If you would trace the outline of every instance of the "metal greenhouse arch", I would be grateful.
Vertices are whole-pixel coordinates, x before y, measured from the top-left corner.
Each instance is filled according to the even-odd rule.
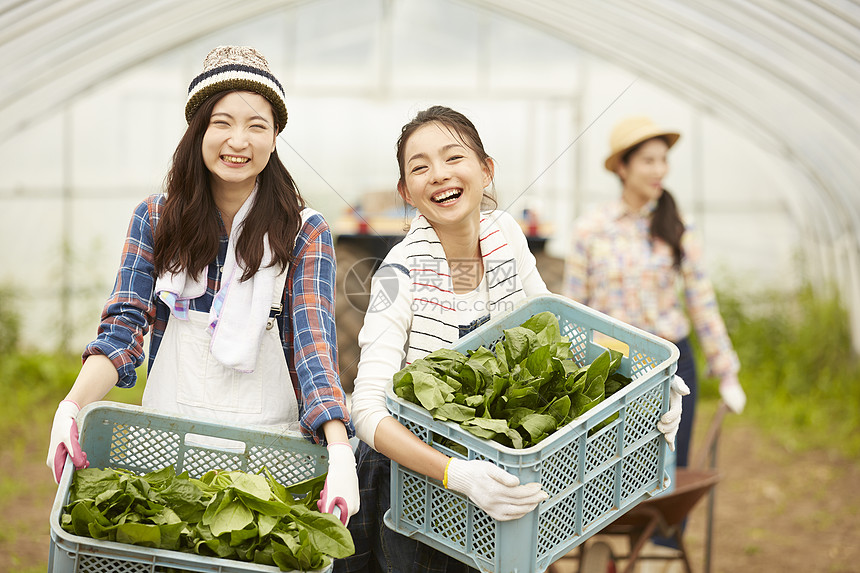
[[[860,98],[860,3],[843,0],[786,1],[768,0],[728,0],[718,3],[701,0],[664,0],[640,3],[621,0],[472,0],[467,3],[531,25],[673,91],[799,167],[817,193],[803,204],[804,220],[800,222],[807,237],[807,257],[815,272],[836,281],[851,315],[855,348],[860,349]],[[0,135],[5,137],[34,122],[54,108],[131,67],[225,27],[306,3],[299,0],[158,0],[147,2],[128,0],[14,0],[0,4],[0,44],[4,57],[0,63]],[[388,6],[397,0],[380,0]]]

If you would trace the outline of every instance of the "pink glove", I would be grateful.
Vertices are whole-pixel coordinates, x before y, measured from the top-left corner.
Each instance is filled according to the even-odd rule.
[[[89,466],[86,455],[82,450],[79,441],[79,436],[76,417],[81,408],[73,401],[69,400],[63,400],[59,404],[54,417],[49,448],[46,463],[49,468],[53,469],[55,482],[59,483],[63,470],[67,454],[70,455],[76,469],[81,469]]]
[[[723,401],[732,412],[736,414],[742,413],[746,402],[746,395],[736,375],[729,375],[721,379],[719,386],[720,395]]]
[[[337,515],[345,526],[350,517],[358,512],[360,506],[358,481],[355,458],[351,445],[345,442],[328,443],[327,449],[329,456],[328,473],[323,491],[317,504],[319,511]],[[336,508],[339,513],[334,513]]]
[[[444,485],[448,488],[468,496],[470,500],[496,520],[505,521],[521,518],[532,510],[541,502],[548,499],[548,494],[541,489],[541,485],[537,482],[521,485],[518,477],[487,461],[479,460],[463,460],[451,458],[446,469]]]

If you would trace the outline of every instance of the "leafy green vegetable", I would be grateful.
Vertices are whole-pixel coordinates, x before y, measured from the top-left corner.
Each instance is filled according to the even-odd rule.
[[[519,326],[505,330],[503,338],[495,346],[495,353],[483,346],[465,355],[450,349],[437,350],[407,366],[393,377],[393,387],[397,395],[430,411],[435,419],[459,423],[464,429],[481,438],[494,440],[504,445],[520,449],[534,445],[627,385],[631,380],[617,372],[622,360],[622,353],[609,349],[587,365],[579,366],[573,358],[569,340],[561,335],[557,316],[550,312],[542,312],[531,317]],[[599,427],[611,422],[611,418],[601,423]]]
[[[98,539],[278,566],[283,570],[327,568],[333,558],[347,557],[355,551],[350,533],[335,516],[316,511],[316,503],[324,484],[324,475],[286,487],[278,483],[267,470],[262,474],[250,474],[239,471],[210,471],[199,479],[189,478],[186,472],[176,476],[173,466],[169,466],[142,476],[123,470],[90,468],[76,471],[70,490],[70,497],[61,519],[63,529],[74,534]]]

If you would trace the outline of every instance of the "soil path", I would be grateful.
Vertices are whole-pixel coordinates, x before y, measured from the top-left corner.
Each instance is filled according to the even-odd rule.
[[[742,417],[730,416],[724,423],[719,452],[718,467],[722,476],[716,494],[711,572],[716,573],[753,572],[758,573],[858,573],[860,567],[860,462],[836,457],[819,452],[793,454],[777,446]],[[691,512],[685,537],[694,572],[704,572],[704,545],[707,502],[704,498]],[[682,573],[684,567],[677,561],[646,561],[636,569],[640,573]],[[566,559],[558,563],[563,573],[576,571],[576,560]],[[654,555],[672,555],[669,551],[649,544],[642,552]],[[613,547],[626,551],[626,543],[617,537],[608,540]],[[701,408],[705,423],[713,405]],[[699,419],[696,437],[703,435],[704,427]]]
[[[821,452],[793,453],[781,448],[760,432],[744,416],[728,416],[724,422],[718,462],[723,477],[716,489],[715,531],[712,569],[714,573],[754,572],[759,573],[860,573],[860,460],[848,460]],[[56,487],[43,460],[49,420],[24,419],[18,427],[39,430],[14,432],[0,441],[0,572],[32,573],[46,571],[50,541],[49,517]],[[704,540],[705,503],[700,502],[692,512],[685,537],[692,559],[694,571],[701,572]],[[558,293],[561,276],[561,261],[538,255],[538,265],[550,289]],[[703,435],[715,405],[703,403],[700,407],[694,440]],[[672,573],[683,570],[675,563],[661,568],[648,567],[647,572]],[[558,564],[566,571],[575,571],[575,562],[564,560]]]
[[[741,417],[733,416],[726,419],[721,440],[718,465],[724,477],[716,489],[716,503],[713,572],[759,572],[763,573],[812,572],[845,573],[860,571],[860,462],[839,458],[819,452],[793,454],[776,446]],[[4,469],[0,488],[6,500],[0,507],[0,572],[33,572],[46,570],[50,540],[48,522],[55,487],[43,462],[41,440],[35,436],[17,444],[22,447],[0,450],[0,464]],[[692,513],[686,536],[695,571],[702,571],[705,503],[699,503]],[[702,435],[701,421],[707,422],[712,405],[702,404],[697,436]],[[560,562],[566,571],[575,571],[574,562]],[[665,572],[682,570],[676,565],[655,570]]]
[[[792,453],[764,435],[744,416],[728,415],[724,421],[718,459],[722,479],[714,491],[716,496],[711,573],[753,572],[758,573],[860,573],[860,460],[849,460],[821,452]],[[691,512],[685,538],[694,572],[704,571],[704,540],[707,503],[703,500]],[[537,266],[551,292],[561,292],[564,261],[536,252]],[[694,443],[703,438],[716,404],[702,404],[698,407]],[[679,562],[653,561],[637,569],[638,573],[674,573],[684,571]],[[564,560],[558,565],[566,571],[576,571],[575,562]],[[648,548],[653,553],[666,555],[665,551],[653,546]]]

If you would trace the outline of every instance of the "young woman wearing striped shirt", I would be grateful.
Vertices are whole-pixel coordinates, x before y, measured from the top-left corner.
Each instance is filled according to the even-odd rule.
[[[488,462],[451,459],[417,438],[388,413],[384,393],[394,374],[407,364],[435,350],[452,346],[460,337],[530,296],[548,293],[520,227],[506,212],[491,209],[496,205],[490,192],[495,167],[470,119],[446,107],[433,107],[421,112],[403,128],[396,148],[400,172],[397,188],[404,201],[418,210],[403,241],[392,249],[373,278],[370,303],[359,338],[361,353],[352,401],[352,414],[361,443],[357,451],[362,510],[349,525],[356,547],[355,556],[335,562],[335,571],[446,572],[467,571],[467,566],[430,547],[389,530],[382,519],[390,504],[390,459],[435,479],[464,494],[495,519],[514,520],[532,510],[546,495],[537,483],[520,484],[517,478]]]
[[[467,570],[467,566],[428,546],[395,533],[384,525],[383,516],[390,506],[390,460],[442,482],[445,487],[462,493],[494,519],[511,520],[523,517],[547,497],[538,483],[520,484],[517,477],[486,461],[452,459],[423,442],[387,412],[385,390],[398,370],[433,351],[453,346],[458,339],[494,317],[506,313],[528,298],[548,293],[519,224],[505,212],[497,209],[492,193],[494,163],[485,150],[476,128],[468,118],[450,108],[435,106],[419,113],[403,127],[396,147],[400,173],[397,188],[404,201],[418,209],[405,238],[389,252],[373,279],[368,310],[359,337],[361,355],[352,400],[352,413],[360,443],[357,453],[362,510],[349,525],[356,548],[355,556],[335,562],[335,573],[365,571],[406,572],[454,572]],[[677,426],[677,419],[664,424],[667,440]]]

